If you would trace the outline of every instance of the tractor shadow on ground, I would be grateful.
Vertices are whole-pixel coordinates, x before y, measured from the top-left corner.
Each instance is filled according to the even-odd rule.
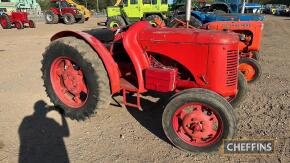
[[[172,145],[172,144],[167,138],[163,130],[162,123],[162,114],[165,106],[167,102],[170,97],[170,94],[161,94],[154,92],[150,92],[147,94],[153,97],[160,98],[155,102],[142,98],[140,100],[142,108],[143,111],[141,111],[136,108],[134,108],[126,106],[127,109],[130,114],[144,127],[149,131],[162,140]],[[127,97],[127,102],[131,103],[132,101],[136,101],[136,96],[133,97],[129,95]]]
[[[69,137],[69,129],[67,123],[65,119],[61,113],[62,124],[57,123],[54,119],[46,117],[47,113],[53,110],[58,110],[58,109],[47,105],[44,101],[40,100],[34,104],[34,113],[31,115],[25,117],[22,121],[19,127],[18,131],[20,140],[19,155],[19,163],[48,163],[52,162],[57,163],[68,163],[69,159],[63,138],[65,137]]]

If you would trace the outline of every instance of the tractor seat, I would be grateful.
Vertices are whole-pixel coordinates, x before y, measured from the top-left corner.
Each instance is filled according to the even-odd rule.
[[[82,31],[89,34],[93,36],[100,41],[105,44],[109,43],[113,41],[115,36],[114,32],[108,29],[94,29],[87,31]]]

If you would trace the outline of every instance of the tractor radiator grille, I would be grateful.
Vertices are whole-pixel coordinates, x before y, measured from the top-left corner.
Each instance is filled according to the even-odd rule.
[[[226,85],[228,86],[232,86],[236,84],[237,82],[238,65],[238,51],[236,50],[230,50],[228,51],[227,52],[227,78]]]

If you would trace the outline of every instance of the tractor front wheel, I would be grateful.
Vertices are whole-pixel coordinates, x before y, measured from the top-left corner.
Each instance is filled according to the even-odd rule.
[[[116,28],[122,27],[126,26],[126,24],[124,20],[121,16],[112,16],[114,17],[109,17],[107,21],[107,28],[111,29]]]
[[[33,20],[29,20],[29,22],[28,23],[30,28],[35,28],[36,26],[34,21]]]
[[[193,89],[185,90],[172,97],[169,102],[166,106],[164,112],[163,111],[162,123],[164,131],[169,140],[177,147],[183,150],[191,152],[209,152],[217,149],[222,144],[222,140],[232,138],[234,134],[236,126],[236,120],[233,111],[232,107],[224,98],[217,94],[209,90],[202,89],[198,88]]]
[[[70,25],[75,23],[76,21],[74,16],[70,13],[67,13],[63,15],[63,21],[66,25]]]
[[[57,14],[53,14],[55,13],[53,12],[49,10],[50,11],[46,11],[45,14],[45,19],[47,24],[57,24],[59,22],[59,18]]]
[[[0,16],[0,22],[3,29],[10,29],[11,27],[11,23],[8,15],[7,14],[3,14],[1,15]]]
[[[66,38],[61,38],[54,41],[49,45],[43,55],[42,66],[42,75],[46,92],[52,103],[59,108],[63,110],[64,115],[72,119],[83,120],[92,115],[95,111],[95,109],[103,108],[107,108],[110,102],[110,87],[108,75],[103,63],[91,46],[84,41],[73,37],[64,37]]]
[[[15,27],[19,30],[20,29],[24,29],[24,26],[22,22],[20,21],[15,21]]]
[[[239,70],[243,73],[246,80],[250,83],[252,83],[256,81],[260,78],[262,72],[261,67],[258,61],[252,58],[241,58],[239,61]]]

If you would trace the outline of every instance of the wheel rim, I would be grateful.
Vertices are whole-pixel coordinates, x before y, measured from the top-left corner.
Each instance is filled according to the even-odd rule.
[[[49,13],[46,17],[49,22],[53,21],[52,20],[52,15],[49,15]]]
[[[212,108],[200,103],[192,103],[181,106],[174,114],[173,119],[173,128],[178,137],[188,144],[194,146],[202,147],[207,146],[214,143],[218,141],[223,131],[223,124],[220,117]]]
[[[58,97],[64,104],[73,108],[78,108],[84,105],[88,97],[88,90],[83,73],[79,66],[75,64],[72,60],[66,57],[59,57],[53,61],[50,71],[51,83],[54,90],[54,91]]]
[[[110,28],[115,28],[119,27],[119,24],[117,22],[113,21],[109,24]]]
[[[7,20],[5,18],[1,18],[1,23],[3,27],[6,27],[7,25]]]
[[[69,22],[69,17],[67,16],[64,18],[65,22]]]
[[[240,71],[244,74],[245,79],[248,81],[250,81],[254,79],[256,73],[255,68],[251,65],[247,63],[241,63],[239,66]]]
[[[17,23],[15,24],[17,29],[20,29],[20,23],[19,22],[15,22]]]

